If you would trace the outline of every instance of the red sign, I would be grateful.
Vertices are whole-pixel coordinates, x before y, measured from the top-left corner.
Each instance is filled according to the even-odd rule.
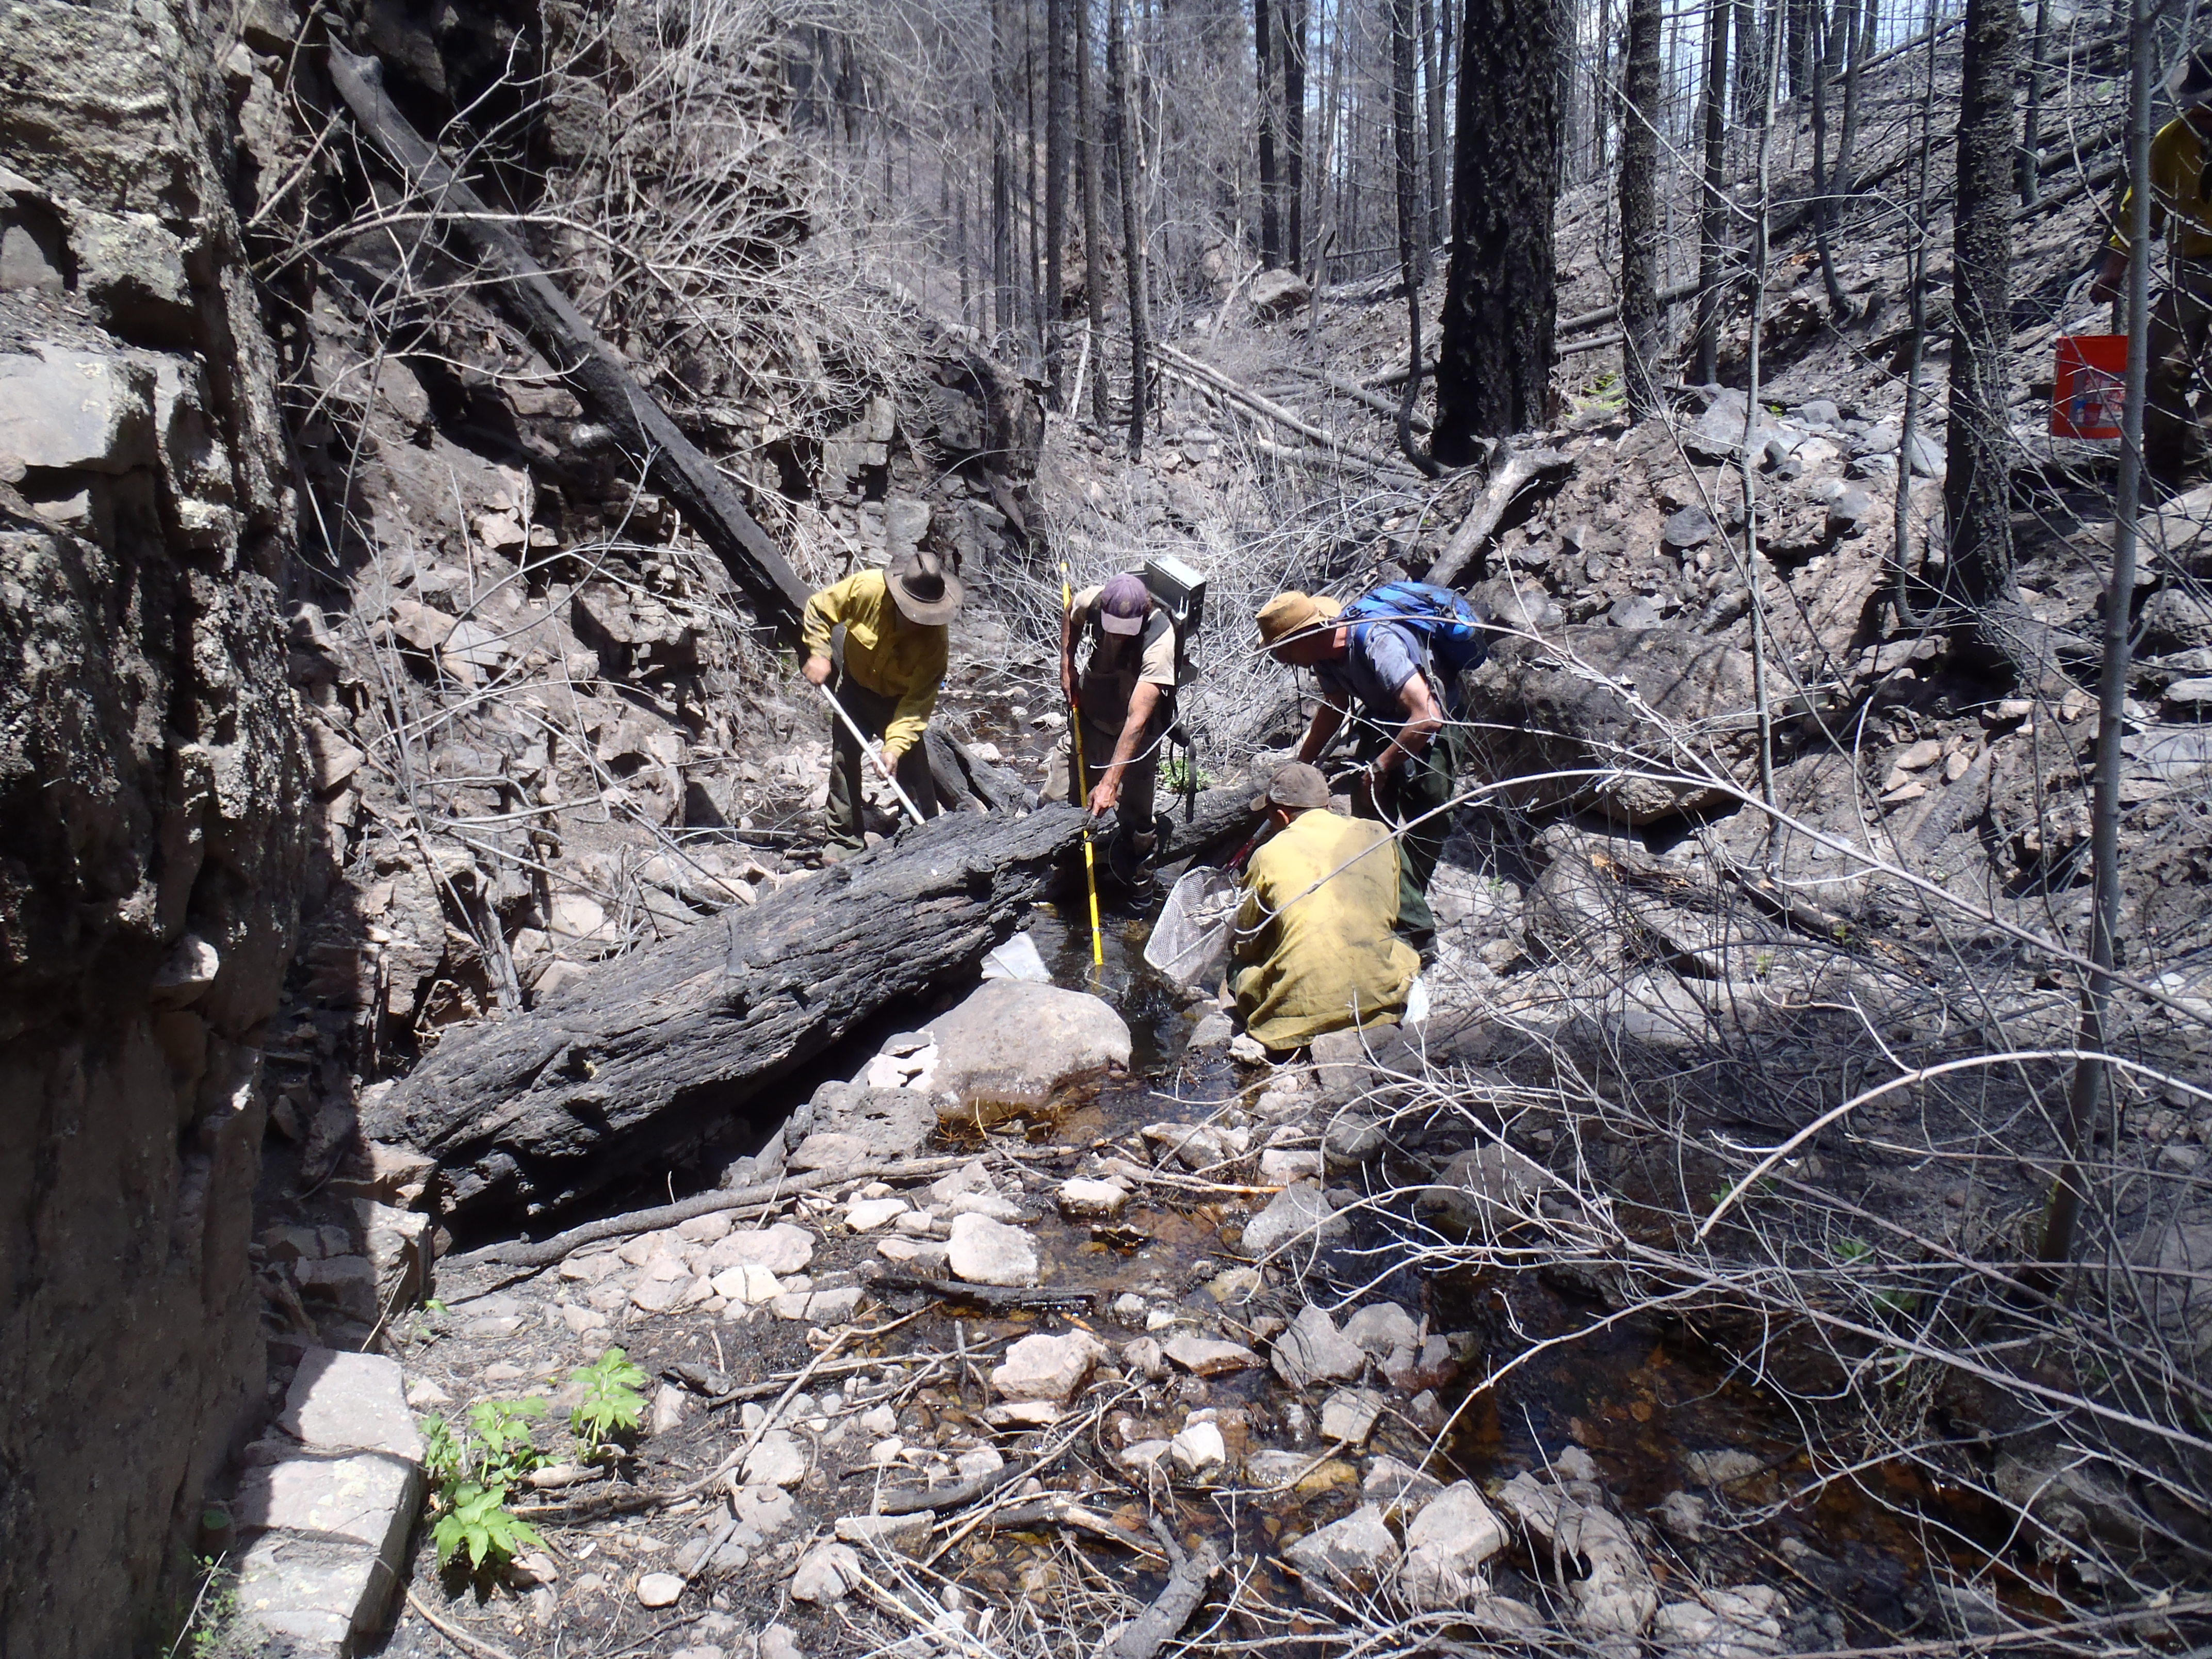
[[[2057,343],[2057,363],[2050,431],[2053,436],[2082,439],[2116,439],[2121,436],[2127,354],[2126,335],[2060,336]]]

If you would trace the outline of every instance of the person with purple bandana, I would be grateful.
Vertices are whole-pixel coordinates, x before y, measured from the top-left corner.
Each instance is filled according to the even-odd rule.
[[[1077,787],[1072,756],[1058,757],[1048,793],[1086,806],[1095,817],[1115,813],[1118,827],[1108,848],[1108,869],[1124,885],[1140,892],[1152,886],[1149,860],[1157,846],[1154,812],[1157,775],[1166,732],[1173,720],[1177,678],[1176,640],[1171,619],[1152,598],[1141,575],[1126,572],[1076,594],[1064,620],[1060,665],[1063,690],[1080,713],[1085,777]],[[1091,651],[1079,671],[1078,649],[1087,635]]]

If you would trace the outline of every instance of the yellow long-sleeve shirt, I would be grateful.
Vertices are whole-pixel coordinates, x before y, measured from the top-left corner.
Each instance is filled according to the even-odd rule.
[[[2154,239],[2165,234],[2175,256],[2191,259],[2212,258],[2212,199],[2205,192],[2208,148],[2205,137],[2186,115],[2168,122],[2153,138],[2148,161],[2151,183],[2150,234]],[[2109,246],[2114,252],[2127,252],[2130,244],[2126,230],[2134,193],[2132,185],[2123,197]]]
[[[1251,1036],[1271,1049],[1293,1048],[1325,1032],[1395,1019],[1420,964],[1417,952],[1395,936],[1401,876],[1397,848],[1382,825],[1316,808],[1302,813],[1255,854],[1248,867],[1237,922],[1237,958],[1249,963],[1233,977],[1233,992]]]
[[[865,570],[812,594],[805,608],[801,637],[810,655],[830,655],[833,629],[842,623],[847,631],[844,660],[845,671],[864,688],[898,702],[895,714],[885,731],[884,746],[886,759],[895,761],[921,739],[948,665],[948,629],[915,625],[897,613],[883,571]]]

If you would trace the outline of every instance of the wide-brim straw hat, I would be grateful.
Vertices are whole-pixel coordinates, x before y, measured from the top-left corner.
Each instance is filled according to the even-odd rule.
[[[958,611],[963,598],[962,584],[934,551],[919,550],[902,556],[886,571],[887,586],[899,611],[909,622],[921,626],[947,625]]]

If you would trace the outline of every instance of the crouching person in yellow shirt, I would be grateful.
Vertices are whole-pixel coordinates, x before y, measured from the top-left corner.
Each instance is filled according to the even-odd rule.
[[[842,668],[834,695],[863,732],[880,740],[884,763],[925,817],[936,816],[937,798],[922,740],[948,665],[948,624],[962,603],[962,585],[932,551],[905,554],[887,570],[864,570],[811,596],[803,616],[802,634],[807,653],[801,672],[811,684],[824,685],[833,674],[832,635],[840,625],[845,629]],[[862,750],[845,725],[831,717],[832,756],[826,811],[830,858],[864,848]]]
[[[1397,850],[1384,825],[1333,812],[1326,780],[1315,767],[1296,763],[1280,768],[1252,809],[1267,813],[1275,833],[1255,854],[1247,869],[1236,929],[1237,969],[1231,982],[1248,1034],[1269,1050],[1291,1051],[1328,1031],[1396,1022],[1420,966],[1418,953],[1395,934],[1401,878]]]

